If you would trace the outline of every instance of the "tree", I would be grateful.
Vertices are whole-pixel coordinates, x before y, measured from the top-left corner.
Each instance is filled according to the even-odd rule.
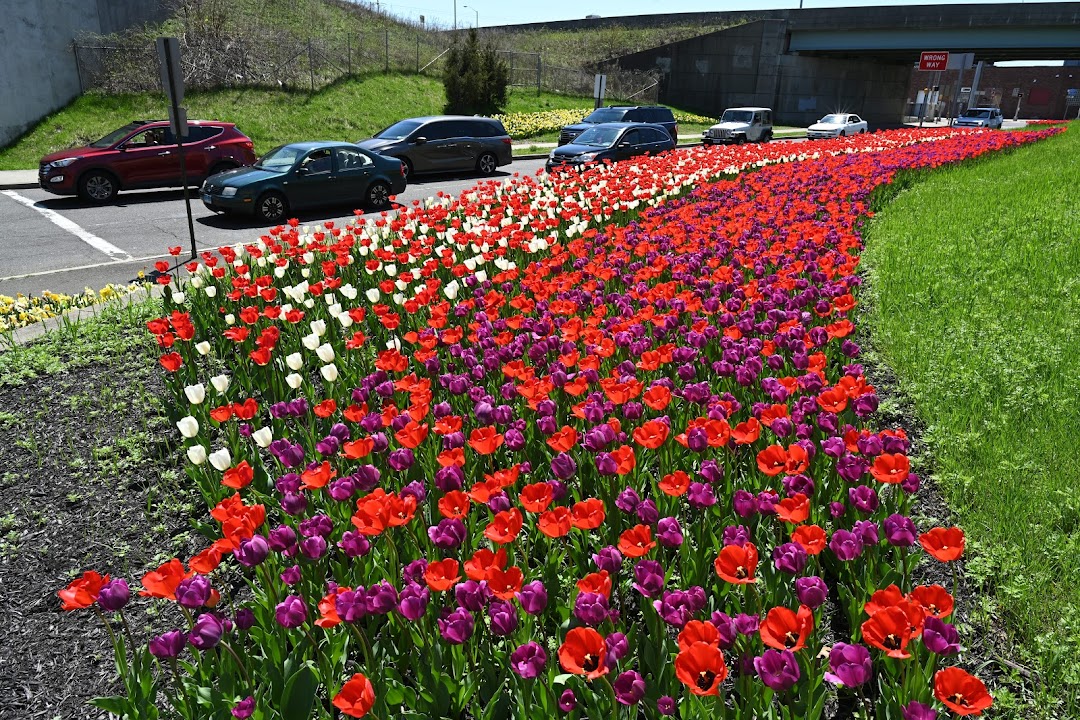
[[[507,91],[510,81],[509,67],[498,55],[496,47],[490,42],[481,45],[477,31],[470,28],[464,42],[456,36],[448,51],[443,73],[443,78],[447,99],[447,112],[457,114],[491,114],[499,112],[507,103]]]

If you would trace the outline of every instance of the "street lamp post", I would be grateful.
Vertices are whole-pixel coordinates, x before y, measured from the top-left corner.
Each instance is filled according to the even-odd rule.
[[[463,5],[463,8],[473,9],[475,14],[475,20],[474,27],[478,29],[478,11],[475,7],[471,7],[467,5]]]
[[[453,28],[456,32],[457,28],[457,0],[454,0],[454,17]]]

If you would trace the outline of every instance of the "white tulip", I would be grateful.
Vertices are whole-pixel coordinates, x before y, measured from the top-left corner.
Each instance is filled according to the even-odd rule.
[[[345,312],[337,314],[336,318],[339,322],[343,328],[349,328],[353,324],[353,320],[349,314]]]
[[[211,384],[219,394],[224,394],[227,390],[230,384],[230,378],[226,375],[222,374],[212,377],[210,380]]]
[[[290,388],[294,389],[298,389],[301,385],[303,381],[303,377],[296,373],[290,373],[285,379]]]
[[[319,336],[313,333],[303,337],[301,340],[304,347],[309,350],[315,350],[319,346],[320,342]]]
[[[179,304],[183,304],[186,296],[184,292],[176,290],[174,290],[171,295],[172,302]]]
[[[397,274],[397,268],[395,264],[392,263],[385,265],[384,270],[389,277],[395,277]]]
[[[222,448],[209,455],[209,461],[212,466],[219,471],[223,472],[230,468],[232,463],[231,454],[227,448]]]
[[[256,265],[261,268],[265,268],[267,264],[267,257],[259,257],[256,261]]]
[[[314,300],[311,298],[306,298],[303,303],[305,307],[310,309],[310,308],[314,307]]]
[[[488,277],[487,273],[484,269],[476,272],[475,276],[478,283],[482,283],[487,281]]]
[[[350,300],[354,300],[357,296],[357,289],[350,284],[348,284],[339,288],[339,292],[346,298]]]
[[[305,267],[301,269],[301,273],[302,277],[307,278],[310,276],[310,269],[306,267]]]
[[[199,423],[193,416],[187,416],[177,421],[176,424],[182,436],[189,439],[195,437],[199,431]]]
[[[286,272],[287,267],[283,266],[276,266],[274,269],[274,276],[279,279],[283,278]]]
[[[185,393],[190,403],[194,405],[201,404],[205,398],[205,388],[202,383],[197,384],[185,387]]]
[[[191,276],[189,281],[191,286],[196,289],[201,289],[204,285],[204,279],[198,274]]]
[[[235,324],[235,317],[232,313],[228,313],[224,319],[227,325],[231,325]]]
[[[316,348],[316,353],[320,360],[325,363],[330,363],[334,360],[335,356],[333,347],[329,343],[325,343]]]
[[[204,356],[208,355],[211,350],[210,342],[205,341],[201,341],[195,345],[195,349],[200,355]]]
[[[303,360],[301,354],[297,352],[294,352],[286,357],[285,360],[286,364],[290,370],[297,371],[303,366]]]
[[[252,437],[256,443],[261,448],[267,448],[273,440],[273,435],[271,429],[267,427],[264,427],[252,433]]]
[[[343,311],[341,304],[335,303],[328,308],[328,312],[330,316],[336,319]]]
[[[365,293],[367,300],[372,303],[376,303],[380,298],[380,293],[378,289],[373,287],[368,289]]]
[[[458,294],[460,287],[456,279],[443,287],[443,292],[447,299],[452,301],[455,300]]]
[[[205,447],[201,445],[192,445],[187,450],[187,456],[190,462],[195,465],[202,465],[207,459],[207,455]]]
[[[204,289],[205,294],[208,298],[212,298],[216,297],[217,291],[217,287],[214,285],[209,285]]]
[[[304,253],[302,257],[304,263],[309,265],[314,262],[314,257],[315,257],[313,253],[309,251]]]
[[[328,382],[334,382],[338,377],[338,370],[334,364],[330,363],[320,368],[320,372],[323,378]]]
[[[310,326],[312,333],[320,337],[326,333],[326,325],[325,321],[321,320],[315,320],[310,323]]]

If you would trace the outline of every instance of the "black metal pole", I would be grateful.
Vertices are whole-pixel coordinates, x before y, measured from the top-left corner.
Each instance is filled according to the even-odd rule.
[[[179,157],[183,189],[191,247],[191,259],[196,260],[197,254],[187,175],[180,114],[177,97],[173,90],[175,83],[172,70],[173,66],[170,45],[166,42],[164,46],[166,57],[166,69],[169,79],[169,86],[168,91],[175,125],[174,129]]]

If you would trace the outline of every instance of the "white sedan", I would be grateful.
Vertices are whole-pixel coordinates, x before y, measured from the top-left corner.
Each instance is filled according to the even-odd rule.
[[[807,133],[808,139],[826,139],[853,135],[868,132],[868,126],[866,121],[861,119],[858,115],[850,114],[830,114],[808,128]]]

